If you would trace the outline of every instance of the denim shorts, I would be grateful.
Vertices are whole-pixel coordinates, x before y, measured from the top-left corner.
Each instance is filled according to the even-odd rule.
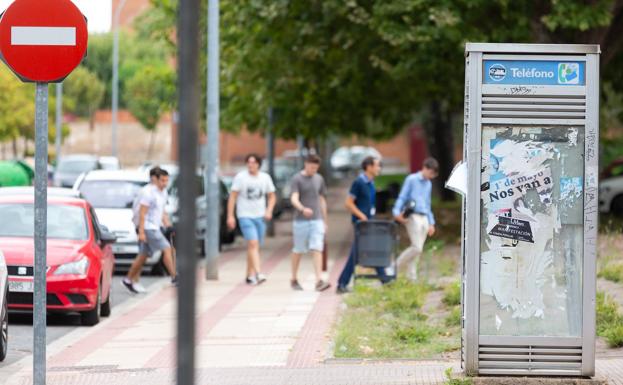
[[[139,254],[144,256],[151,257],[155,253],[166,249],[172,247],[168,241],[165,237],[161,230],[144,229],[146,238],[146,242],[139,242]]]
[[[293,223],[293,253],[300,254],[305,253],[311,250],[322,252],[324,247],[325,229],[324,221],[320,218],[315,220],[295,220]]]
[[[264,218],[262,217],[254,218],[244,217],[238,219],[240,228],[242,233],[245,240],[258,240],[262,244],[265,236],[266,226]]]

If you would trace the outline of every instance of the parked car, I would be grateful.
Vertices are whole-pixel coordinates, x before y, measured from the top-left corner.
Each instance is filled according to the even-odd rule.
[[[619,216],[623,216],[623,157],[614,161],[605,168],[601,175],[601,180],[599,184],[599,211],[605,213],[610,212]]]
[[[88,155],[69,155],[61,157],[54,174],[53,181],[53,185],[57,187],[72,187],[80,175],[86,172],[102,168],[98,158],[96,156]]]
[[[101,169],[108,170],[118,170],[122,167],[120,167],[120,163],[118,158],[114,156],[101,156],[100,158],[99,156],[99,161],[101,168]]]
[[[0,253],[0,362],[5,360],[8,349],[8,272],[5,257],[1,250]]]
[[[114,261],[111,244],[115,242],[115,236],[99,223],[94,210],[88,202],[81,198],[71,197],[69,192],[66,197],[52,194],[48,197],[47,256],[47,312],[76,312],[80,314],[82,325],[96,325],[102,316],[108,316],[111,311],[111,286]],[[8,308],[12,310],[31,311],[33,307],[34,244],[33,240],[34,220],[34,191],[31,187],[25,194],[0,194],[0,218],[11,218],[10,221],[0,221],[0,249],[4,252],[9,278]]]
[[[133,219],[132,203],[142,187],[149,183],[149,172],[133,170],[95,170],[85,174],[79,178],[74,186],[74,190],[80,193],[94,208],[99,220],[117,237],[117,242],[112,246],[112,250],[115,255],[116,267],[120,269],[127,269],[131,265],[139,250],[138,237]],[[162,257],[161,253],[154,253],[145,263],[145,268],[156,267]]]
[[[273,214],[275,218],[279,218],[283,212],[291,208],[290,196],[291,194],[291,185],[290,183],[293,176],[300,171],[297,158],[289,157],[280,157],[274,159],[274,168],[273,183],[275,183],[277,200]],[[268,162],[265,160],[262,165],[261,170],[268,173]]]
[[[207,206],[205,192],[205,180],[202,172],[198,172],[195,181],[197,185],[198,196],[196,200],[196,236],[201,255],[205,255],[204,244],[205,234],[207,230]],[[226,222],[226,214],[227,202],[229,195],[229,190],[223,180],[219,178],[220,197],[219,216],[220,216],[219,245],[234,243],[237,231],[228,229]],[[179,199],[178,190],[178,170],[170,165],[160,166],[166,169],[170,173],[169,191],[169,199],[166,209],[174,225],[178,222]]]
[[[363,146],[344,146],[335,150],[332,154],[330,159],[330,163],[333,170],[341,173],[357,171],[360,170],[361,163],[366,156],[373,156],[380,159],[381,155],[375,148]]]

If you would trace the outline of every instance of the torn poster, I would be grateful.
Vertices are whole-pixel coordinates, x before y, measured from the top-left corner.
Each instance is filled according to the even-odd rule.
[[[529,221],[522,220],[501,216],[498,217],[498,223],[489,231],[489,235],[492,235],[514,240],[534,243],[533,236]]]
[[[563,201],[582,196],[582,178],[570,177],[583,170],[584,127],[521,127],[485,126],[482,131],[481,196],[481,302],[480,325],[482,334],[500,335],[572,335],[581,322],[581,313],[568,310],[579,299],[572,296],[580,292],[581,278],[582,226],[568,224],[577,220],[561,221],[561,215],[576,215],[575,211],[563,210]]]

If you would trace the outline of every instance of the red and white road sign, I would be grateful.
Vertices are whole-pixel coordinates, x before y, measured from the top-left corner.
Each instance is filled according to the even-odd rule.
[[[23,81],[36,82],[60,82],[73,71],[84,58],[86,53],[88,36],[86,19],[78,8],[69,0],[15,0],[2,15],[0,21],[0,52],[3,60]]]

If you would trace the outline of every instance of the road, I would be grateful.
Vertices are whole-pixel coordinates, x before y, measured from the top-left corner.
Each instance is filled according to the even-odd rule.
[[[9,318],[9,347],[8,354],[4,362],[0,363],[0,367],[9,365],[32,353],[33,347],[33,340],[32,315],[24,313],[10,313]],[[81,326],[79,315],[49,314],[47,321],[47,343],[49,344],[59,338]],[[112,312],[114,315],[115,307],[121,304],[135,294],[131,294],[121,283],[123,275],[116,274],[113,278],[113,305]],[[141,283],[149,290],[151,285],[161,280],[168,280],[168,277],[155,277],[146,275],[141,278]]]

